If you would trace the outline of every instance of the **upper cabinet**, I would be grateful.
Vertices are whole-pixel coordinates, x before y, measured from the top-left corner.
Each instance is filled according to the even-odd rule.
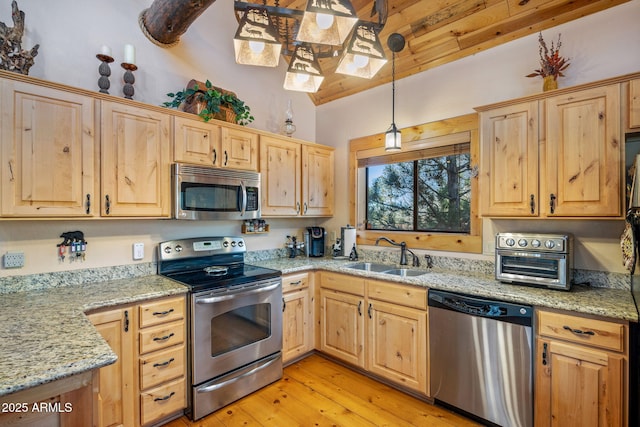
[[[112,102],[102,101],[102,205],[102,216],[133,216],[166,217],[170,216],[170,136],[171,116],[159,112]]]
[[[620,217],[622,213],[621,197],[622,155],[621,132],[620,85],[616,83],[573,91],[565,90],[555,96],[481,110],[481,167],[482,215],[500,217]]]
[[[332,216],[334,211],[334,152],[332,148],[319,145],[303,144],[290,139],[262,136],[260,142],[260,164],[262,195],[261,208],[262,216]]]
[[[221,166],[230,168],[257,171],[258,169],[258,147],[259,135],[250,130],[246,130],[229,127],[222,127],[221,134],[221,147],[222,153]]]
[[[18,81],[2,80],[0,84],[1,101],[0,131],[2,160],[1,215],[7,217],[72,217],[97,215],[97,171],[97,145],[94,102],[92,98],[60,90],[32,85]]]
[[[636,129],[640,128],[640,77],[639,79],[630,80],[629,89],[629,99],[628,124],[630,129]]]
[[[174,161],[178,162],[196,164],[200,165],[220,167],[222,158],[220,136],[220,126],[197,119],[189,119],[181,117],[174,117]]]

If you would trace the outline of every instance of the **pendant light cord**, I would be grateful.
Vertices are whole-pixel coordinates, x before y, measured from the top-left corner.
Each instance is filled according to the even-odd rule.
[[[392,54],[392,125],[395,132],[395,126],[396,128],[395,121],[395,50]]]

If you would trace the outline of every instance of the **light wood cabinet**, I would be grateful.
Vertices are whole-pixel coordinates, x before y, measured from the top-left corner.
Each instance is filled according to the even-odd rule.
[[[481,146],[482,184],[481,212],[483,216],[527,217],[620,217],[622,213],[621,194],[621,155],[620,88],[619,83],[569,92],[544,99],[501,107],[481,112]]]
[[[289,139],[263,136],[260,142],[260,164],[262,195],[262,201],[261,208],[263,216],[332,216],[334,211],[334,150],[330,147],[302,144]]]
[[[625,323],[545,311],[537,311],[538,335],[536,342],[535,373],[535,427],[552,426],[585,427],[583,426],[627,426],[627,403],[625,379],[627,374],[627,335],[628,327]]]
[[[220,135],[221,133],[220,126],[200,120],[188,119],[176,116],[174,119],[174,161],[179,162],[209,166],[220,167],[222,157]]]
[[[629,86],[628,118],[628,127],[631,129],[635,129],[640,128],[640,79],[635,79],[630,81]]]
[[[136,421],[135,412],[135,357],[134,336],[132,320],[132,307],[126,307],[90,314],[88,318],[116,354],[118,358],[114,364],[99,369],[99,386],[97,416],[96,425],[100,427],[123,426],[134,426]]]
[[[119,358],[115,363],[100,369],[99,376],[98,406],[94,422],[98,427],[119,426],[144,426],[158,421],[180,412],[186,407],[186,370],[185,319],[186,305],[184,296],[163,298],[142,303],[89,314],[89,318]]]
[[[89,97],[12,80],[1,80],[0,85],[1,96],[0,136],[2,161],[1,214],[6,217],[91,217],[98,214],[98,146],[96,136],[95,111],[94,100]]]
[[[285,275],[282,279],[283,285],[283,345],[282,356],[284,364],[291,361],[313,350],[314,346],[313,333],[313,290],[311,284],[311,279],[308,272]]]
[[[221,167],[227,167],[233,169],[238,169],[256,171],[258,170],[258,149],[259,135],[249,130],[239,129],[225,126],[221,128]]]
[[[321,321],[320,325],[321,351],[409,389],[428,396],[427,325],[427,289],[375,280],[367,280],[357,277],[334,273],[320,272]]]
[[[171,208],[170,173],[171,116],[159,112],[112,102],[102,101],[102,121],[101,125],[102,157],[101,191],[102,195],[101,211],[103,216],[169,217]]]

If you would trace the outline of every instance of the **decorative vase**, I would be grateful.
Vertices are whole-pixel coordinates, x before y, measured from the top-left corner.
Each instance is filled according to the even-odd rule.
[[[545,91],[554,90],[558,88],[558,84],[556,79],[552,76],[545,76],[543,79],[543,91]]]

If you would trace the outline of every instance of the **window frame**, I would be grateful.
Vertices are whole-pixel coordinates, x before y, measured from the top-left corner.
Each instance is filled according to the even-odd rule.
[[[385,153],[384,148],[384,133],[352,139],[349,143],[349,215],[351,224],[356,224],[357,232],[357,244],[362,245],[374,245],[377,238],[384,236],[397,241],[405,241],[410,248],[470,253],[482,253],[482,222],[478,208],[480,198],[478,180],[479,148],[479,117],[477,113],[431,122],[402,129],[402,150],[396,153]],[[368,230],[358,220],[361,216],[358,211],[360,202],[358,199],[359,189],[364,185],[358,173],[359,163],[378,157],[387,157],[391,160],[406,157],[414,151],[446,146],[458,143],[465,139],[469,142],[472,169],[471,188],[470,234],[463,233]]]

